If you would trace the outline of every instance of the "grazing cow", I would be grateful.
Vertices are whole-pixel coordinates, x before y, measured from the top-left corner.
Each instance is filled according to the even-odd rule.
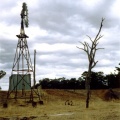
[[[65,105],[71,105],[72,107],[73,103],[73,102],[69,100],[68,99],[65,103]]]

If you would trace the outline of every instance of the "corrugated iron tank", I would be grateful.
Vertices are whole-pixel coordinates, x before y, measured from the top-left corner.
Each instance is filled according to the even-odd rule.
[[[31,74],[24,75],[20,74],[12,74],[9,78],[9,88],[10,92],[12,89],[13,91],[16,90],[24,90],[22,89],[26,90],[30,90],[31,88]]]

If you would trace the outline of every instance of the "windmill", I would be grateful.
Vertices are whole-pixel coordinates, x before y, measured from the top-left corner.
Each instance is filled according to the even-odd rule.
[[[29,51],[27,42],[27,38],[29,38],[25,33],[25,27],[28,27],[29,23],[28,22],[28,11],[26,3],[23,3],[22,10],[20,16],[21,14],[21,21],[20,34],[15,36],[19,37],[18,38],[18,41],[15,55],[12,69],[11,75],[9,79],[9,88],[7,96],[7,99],[10,98],[11,93],[15,93],[15,94],[14,98],[17,99],[18,97],[18,90],[22,92],[21,97],[25,97],[26,95],[26,90],[31,90],[31,92],[30,96],[33,96],[33,91],[34,91],[31,87],[31,78],[33,75],[34,71],[33,69],[31,60]],[[38,95],[36,92],[35,93]],[[33,100],[33,97],[32,98]]]

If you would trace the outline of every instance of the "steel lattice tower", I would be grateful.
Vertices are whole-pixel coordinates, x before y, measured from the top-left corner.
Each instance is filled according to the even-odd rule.
[[[33,75],[34,71],[33,69],[31,60],[28,46],[27,41],[28,36],[25,33],[24,24],[27,28],[28,26],[28,20],[27,16],[28,12],[27,8],[26,3],[23,3],[21,14],[21,21],[20,34],[15,36],[19,37],[18,38],[18,41],[16,49],[16,51],[13,64],[11,76],[12,77],[12,75],[16,75],[18,77],[16,78],[12,78],[12,79],[13,83],[12,83],[14,87],[10,90],[10,87],[7,95],[7,98],[9,98],[10,94],[14,92],[15,94],[15,98],[17,98],[18,94],[17,96],[18,86],[21,82],[22,84],[22,95],[24,98],[25,94],[26,87],[25,85],[29,86],[31,90],[31,94],[32,96],[32,91],[33,91],[31,87],[31,75]],[[26,75],[30,75],[29,81],[26,81],[25,76],[28,76]],[[19,76],[19,81],[18,79]]]

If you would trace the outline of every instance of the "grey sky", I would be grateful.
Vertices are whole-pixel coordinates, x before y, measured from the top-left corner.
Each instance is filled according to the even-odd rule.
[[[6,76],[0,80],[0,86],[4,89],[8,89],[9,77],[11,73],[17,43],[17,39],[16,35],[20,33],[20,14],[23,1],[27,3],[29,15],[29,28],[26,28],[25,31],[29,38],[27,39],[32,61],[33,63],[33,57],[34,49],[36,49],[37,53],[36,78],[38,82],[39,79],[48,77],[51,78],[64,77],[69,78],[74,77],[78,78],[87,68],[88,62],[86,54],[81,50],[77,49],[76,46],[82,47],[79,41],[83,42],[84,41],[90,42],[89,38],[85,35],[89,35],[93,40],[98,31],[102,17],[106,19],[103,24],[103,28],[101,34],[105,36],[100,39],[99,47],[105,48],[105,49],[97,51],[96,60],[98,60],[97,66],[92,70],[97,71],[102,71],[106,74],[113,72],[116,66],[118,66],[120,58],[120,17],[119,12],[120,0],[24,0],[26,1],[20,0],[6,0],[1,2],[0,7],[1,14],[0,19],[0,70],[3,70],[7,72]]]

